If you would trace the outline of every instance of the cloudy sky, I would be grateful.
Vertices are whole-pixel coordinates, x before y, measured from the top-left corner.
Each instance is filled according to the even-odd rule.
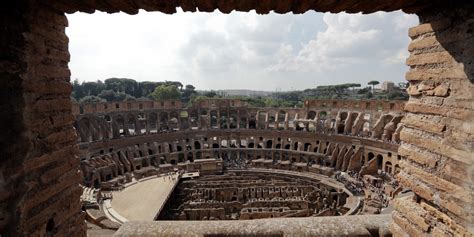
[[[409,39],[407,35],[408,28],[416,25],[419,19],[414,15],[408,15],[401,12],[377,13],[369,15],[353,14],[336,14],[309,12],[301,15],[279,14],[258,15],[254,12],[248,13],[235,12],[225,15],[217,11],[213,13],[184,13],[179,10],[177,14],[168,15],[157,12],[141,12],[136,15],[96,13],[92,14],[79,13],[68,15],[69,25],[66,32],[70,39],[71,60],[69,64],[72,72],[72,79],[83,81],[96,81],[112,77],[131,78],[141,81],[180,81],[184,84],[192,84],[199,89],[248,89],[273,91],[312,88],[321,85],[355,82],[365,84],[371,80],[400,82],[404,80],[404,73],[408,69],[405,63]]]

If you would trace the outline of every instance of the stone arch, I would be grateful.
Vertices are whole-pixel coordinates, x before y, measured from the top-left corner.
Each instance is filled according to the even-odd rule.
[[[179,121],[180,121],[179,117],[179,113],[176,111],[171,111],[169,115],[170,118],[168,122],[168,126],[170,130],[179,130]]]
[[[249,120],[249,129],[256,129],[257,127],[256,121],[254,117],[251,117]]]
[[[232,129],[236,129],[238,126],[239,119],[238,116],[238,112],[235,110],[231,110],[229,114],[229,128]]]
[[[166,112],[161,112],[159,115],[159,123],[160,131],[167,131],[169,129],[168,124],[169,116],[168,118],[168,113]]]
[[[158,131],[158,115],[156,113],[152,112],[153,113],[149,113],[148,116],[147,123],[148,121],[148,131],[151,133],[157,133]]]
[[[189,116],[190,124],[191,129],[198,129],[199,127],[199,115],[197,110],[193,109],[193,111],[192,109]]]
[[[307,115],[307,119],[312,120],[316,119],[316,115],[317,115],[316,111],[309,111]]]
[[[211,110],[210,113],[210,124],[211,128],[218,128],[218,112],[215,110]]]
[[[218,2],[198,2],[188,5],[180,2],[175,4],[145,4],[138,1],[121,4],[111,4],[103,6],[95,2],[69,4],[65,1],[49,1],[40,3],[35,1],[22,2],[19,4],[7,5],[8,8],[20,7],[14,11],[5,11],[5,22],[16,22],[23,27],[19,29],[15,27],[2,27],[2,35],[13,35],[5,39],[5,49],[9,56],[5,65],[20,65],[13,70],[4,66],[8,87],[13,91],[7,101],[18,105],[18,109],[13,111],[6,124],[23,125],[36,122],[45,118],[40,111],[29,111],[35,104],[50,103],[45,100],[57,99],[60,103],[52,104],[49,109],[59,116],[70,115],[70,109],[64,109],[64,95],[70,93],[70,87],[52,86],[47,98],[42,97],[45,91],[43,86],[32,86],[34,81],[38,84],[46,83],[54,85],[69,81],[69,70],[63,62],[70,60],[67,51],[67,40],[55,40],[55,47],[59,52],[57,57],[50,57],[40,50],[35,57],[51,59],[51,72],[40,71],[30,60],[31,46],[42,40],[43,35],[34,34],[31,29],[45,30],[46,25],[51,26],[56,30],[47,31],[46,36],[55,39],[65,39],[64,30],[67,20],[63,12],[71,13],[79,10],[90,12],[99,9],[110,12],[124,11],[133,14],[137,13],[139,8],[174,13],[176,6],[181,6],[187,11],[194,11],[198,8],[204,11],[212,11],[216,9],[228,13],[234,10],[245,10],[256,9],[257,13],[267,13],[271,11],[300,13],[312,9],[323,11],[372,12],[379,10],[388,11],[402,9],[406,12],[415,12],[421,17],[421,25],[410,30],[410,36],[415,43],[410,48],[420,53],[413,54],[407,62],[411,68],[406,77],[411,81],[409,91],[412,96],[408,114],[435,120],[439,117],[448,121],[455,119],[468,121],[471,109],[462,105],[472,103],[472,96],[464,94],[459,88],[472,89],[472,65],[470,61],[472,53],[467,50],[471,29],[469,24],[472,17],[472,3],[466,2],[452,4],[441,1],[423,2],[417,1],[390,5],[342,3],[338,1],[324,5],[317,3],[308,4],[304,3],[270,4],[260,3],[223,5]],[[25,209],[13,214],[6,227],[8,233],[23,232],[17,235],[35,235],[37,228],[23,218],[29,210]],[[76,232],[84,234],[83,220],[74,220],[79,215],[73,215],[75,210],[69,212],[60,231],[67,233]],[[446,132],[442,131],[440,136],[447,140],[454,138],[454,134],[461,134],[469,139],[462,127],[453,126]],[[451,148],[462,154],[470,154],[472,149],[447,145],[450,149],[440,150],[441,155],[446,155],[448,159],[453,159]],[[5,133],[6,138],[11,134],[21,134],[35,132],[35,128],[27,126],[13,126],[11,132]],[[6,154],[7,159],[15,159],[15,164],[20,164],[26,158],[26,151],[14,155]],[[19,194],[11,203],[28,204],[29,200],[22,198],[26,195],[22,189]],[[440,51],[434,53],[426,47],[428,39],[439,45]],[[457,113],[439,114],[432,107],[438,107],[442,110],[452,109],[466,113]],[[449,86],[435,84],[447,82],[446,72],[455,72],[456,80],[449,80]],[[448,97],[453,103],[436,104],[434,94],[439,97]],[[395,223],[397,230],[408,232],[416,224],[408,223],[401,228]],[[443,41],[449,34],[461,33],[456,41]],[[427,62],[426,58],[447,59],[448,63]],[[19,144],[30,138],[18,138],[11,136],[12,143]],[[19,180],[15,177],[6,177],[7,187]],[[429,200],[424,203],[442,212],[447,212],[443,208],[430,204]],[[51,151],[63,149],[67,145],[57,143]],[[450,214],[456,224],[458,216],[464,216],[464,209],[461,214]],[[32,184],[32,188],[38,188],[38,192],[45,193],[39,184]],[[450,226],[442,230],[451,234],[455,231]],[[407,214],[401,209],[395,211],[402,217]],[[419,207],[419,203],[410,200],[406,203]],[[31,113],[30,120],[19,119]],[[38,151],[33,149],[32,154],[44,155]],[[75,185],[77,180],[70,180],[71,187]],[[42,128],[52,132],[58,128]],[[19,231],[18,223],[26,227]],[[64,130],[71,131],[71,127],[63,126]],[[416,128],[416,130],[423,132],[427,128]],[[426,89],[426,85],[439,87]],[[444,195],[444,190],[435,190]],[[46,138],[38,137],[39,142]],[[450,57],[441,57],[446,53]],[[424,67],[418,67],[424,61]],[[31,95],[38,95],[36,100]],[[428,113],[423,108],[431,109]],[[43,227],[48,225],[42,221]],[[50,24],[43,24],[45,20]],[[447,180],[454,185],[454,181]],[[70,118],[65,122],[74,120]],[[53,204],[59,203],[53,200]],[[461,227],[465,226],[461,221]],[[46,49],[51,46],[47,44]]]
[[[76,127],[78,128],[79,134],[82,142],[91,142],[92,140],[92,136],[90,130],[90,122],[89,118],[84,117],[78,122]]]
[[[228,121],[229,117],[228,111],[226,110],[220,110],[220,115],[219,113],[220,117],[219,121],[220,127],[218,128],[223,129],[228,129],[229,127]]]
[[[200,150],[201,148],[201,143],[198,141],[194,141],[194,149],[196,150]]]
[[[272,147],[273,141],[270,139],[266,141],[266,147],[267,149],[271,149]]]
[[[384,169],[385,172],[391,174],[392,174],[392,163],[390,161],[386,161],[388,162],[385,162]]]
[[[384,160],[382,155],[380,154],[378,154],[376,158],[377,162],[377,167],[379,170],[383,170],[383,160]]]
[[[145,113],[141,112],[137,114],[137,122],[138,126],[139,134],[145,134],[147,133],[148,125],[148,119],[146,115],[145,117]]]
[[[136,127],[137,121],[136,116],[132,114],[128,114],[127,116],[126,125],[127,131],[128,129],[128,134],[132,135],[136,135],[138,131],[137,131]]]

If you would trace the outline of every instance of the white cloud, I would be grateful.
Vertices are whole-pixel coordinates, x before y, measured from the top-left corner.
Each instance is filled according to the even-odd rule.
[[[254,12],[246,13],[235,12],[225,15],[218,12],[208,13],[179,13],[172,15],[153,12],[141,12],[137,15],[113,14],[100,13],[67,15],[71,26],[67,28],[70,44],[72,78],[88,81],[113,77],[128,77],[141,81],[148,80],[153,81],[176,80],[195,85],[199,89],[246,88],[272,90],[279,87],[284,90],[312,87],[321,84],[342,83],[348,80],[364,83],[370,79],[402,81],[405,69],[404,62],[408,42],[407,27],[417,25],[416,17],[399,12],[391,13],[377,13],[369,15],[351,14],[325,14],[310,12],[300,15],[278,14],[258,15]],[[375,78],[381,76],[385,79]]]
[[[402,63],[402,58],[405,58],[408,39],[408,37],[401,39],[393,36],[403,34],[407,29],[407,25],[415,23],[412,16],[406,15],[402,13],[398,13],[391,17],[384,13],[376,13],[371,15],[353,14],[333,14],[325,13],[323,19],[327,27],[325,31],[318,32],[315,38],[303,45],[302,49],[296,52],[286,45],[281,45],[277,54],[275,54],[275,63],[267,68],[270,71],[298,71],[329,72],[333,70],[343,68],[349,65],[355,65],[377,60],[382,62],[391,64]]]

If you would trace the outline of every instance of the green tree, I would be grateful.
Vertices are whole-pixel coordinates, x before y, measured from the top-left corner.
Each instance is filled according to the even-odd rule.
[[[125,99],[124,97],[123,101],[136,101],[137,100],[136,97],[126,94],[125,95]]]
[[[215,91],[211,90],[212,91],[207,91],[203,93],[203,96],[210,98],[219,97],[217,93]]]
[[[151,92],[152,99],[153,98],[156,100],[175,100],[180,98],[180,94],[177,87],[174,85],[168,85],[164,84],[155,88],[154,92],[152,94]]]
[[[73,82],[72,85],[73,91],[72,93],[74,97],[76,100],[80,100],[81,98],[85,96],[85,94],[81,85],[79,82],[80,81],[76,78]]]
[[[140,82],[139,85],[141,91],[141,95],[145,97],[145,96],[149,96],[155,89],[158,86],[164,83],[160,82],[157,82],[143,81],[145,82]]]
[[[112,90],[104,90],[97,96],[110,102],[121,101],[127,101],[136,100],[136,97],[132,96],[133,95],[126,94],[122,92],[116,92]]]
[[[138,82],[132,79],[124,78],[109,78],[104,81],[105,85],[105,89],[112,90],[116,92],[123,92],[125,93],[136,97],[136,96],[140,97],[141,96],[141,92],[139,86],[138,87]]]
[[[94,102],[105,102],[105,100],[97,96],[91,95],[87,96],[86,96],[82,98],[79,102],[83,103]]]
[[[183,84],[181,82],[177,81],[165,81],[164,84],[167,85],[172,85],[176,86],[179,90],[180,91],[184,90],[183,89]]]
[[[103,90],[98,94],[98,98],[99,97],[106,100],[107,101],[121,101],[116,98],[118,97],[116,92],[112,90]]]
[[[373,98],[373,96],[372,92],[369,91],[366,95],[366,98],[369,99]]]
[[[364,88],[363,88],[357,91],[359,92],[356,93],[361,94],[365,94],[369,92],[370,92],[371,88],[370,87],[366,87]]]
[[[189,102],[191,97],[196,94],[198,93],[195,91],[195,87],[191,85],[186,85],[184,90],[182,91],[181,96],[181,100],[185,102]]]
[[[374,90],[374,86],[380,84],[380,82],[375,80],[371,80],[373,81],[369,81],[368,84],[368,85],[372,85],[372,92]]]
[[[97,96],[101,91],[105,89],[105,86],[103,82],[99,80],[96,82],[84,82],[81,84],[82,92],[84,93],[84,97],[86,95],[92,95]]]

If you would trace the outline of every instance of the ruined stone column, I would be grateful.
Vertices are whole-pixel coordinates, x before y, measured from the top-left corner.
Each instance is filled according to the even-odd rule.
[[[405,126],[400,133],[401,143],[399,153],[403,158],[400,162],[401,169],[398,178],[402,185],[413,190],[415,194],[413,198],[403,198],[395,201],[394,222],[390,230],[396,235],[405,235],[420,236],[427,235],[450,236],[474,235],[473,218],[474,131],[474,60],[472,56],[474,52],[474,4],[451,4],[453,5],[418,12],[421,24],[408,30],[412,41],[409,46],[410,56],[406,61],[411,70],[405,75],[410,84],[408,89],[410,99],[405,108],[407,114],[402,122]]]

